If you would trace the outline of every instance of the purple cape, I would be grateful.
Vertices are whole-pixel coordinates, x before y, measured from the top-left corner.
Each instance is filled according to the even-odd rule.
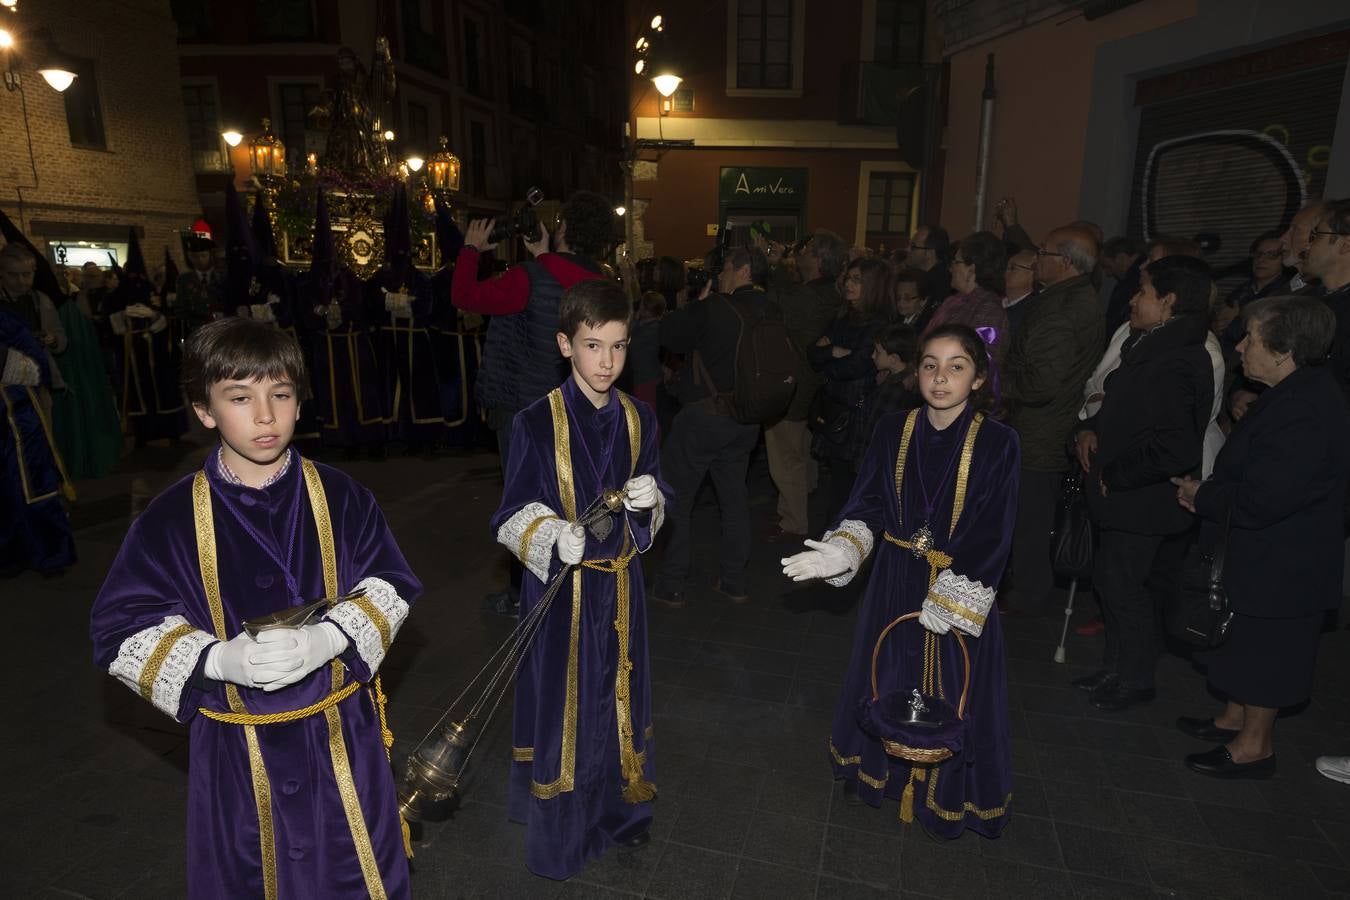
[[[619,574],[586,566],[571,575],[556,596],[521,667],[515,697],[509,817],[527,824],[527,865],[533,873],[557,879],[570,877],[614,843],[645,833],[650,828],[653,772],[650,689],[645,594],[640,563],[634,555],[626,570],[627,616],[621,607]],[[614,390],[606,407],[596,410],[569,376],[562,387],[516,415],[502,504],[490,523],[496,538],[526,565],[520,605],[522,618],[530,613],[562,566],[553,544],[560,529],[608,489],[620,489],[629,478],[646,473],[656,477],[663,499],[671,492],[660,480],[655,418],[649,407]],[[588,535],[584,561],[614,560],[626,552],[647,550],[664,517],[664,499],[651,511],[631,514],[622,508],[610,517],[614,527],[604,541]],[[623,667],[617,634],[627,618],[627,657],[632,667],[625,686],[616,676]],[[553,402],[560,399],[566,420],[564,447],[556,440]],[[573,498],[562,496],[559,469],[570,466]],[[633,454],[628,409],[638,430],[637,453]],[[619,731],[630,724],[632,738],[625,742]],[[578,600],[573,579],[581,578]]]
[[[201,673],[216,632],[200,569],[194,518],[194,476],[188,476],[158,496],[132,526],[94,604],[90,622],[96,662],[174,718],[191,725],[188,812],[188,894],[195,899],[264,896],[259,816],[244,728],[199,715],[198,708],[228,711],[226,687]],[[281,724],[255,727],[270,790],[277,896],[310,898],[367,897],[366,881],[336,777],[324,713]],[[297,453],[292,452],[291,464],[283,476],[262,491],[229,483],[219,473],[214,452],[207,461],[223,617],[227,634],[237,634],[242,620],[294,605],[280,567],[228,510],[232,506],[284,561],[292,522],[298,522],[289,566],[305,601],[326,596],[322,555]],[[317,464],[331,518],[339,589],[346,593],[361,584],[385,620],[390,640],[421,590],[370,492],[338,470]],[[409,897],[408,876],[392,775],[371,693],[363,687],[336,705],[357,799],[378,871],[388,897]],[[349,681],[370,682],[386,649],[369,617],[349,601],[334,606],[327,617],[348,634],[350,646],[341,658]],[[237,689],[248,712],[265,713],[299,709],[324,698],[331,691],[330,668],[326,665],[296,684],[271,693],[247,688]]]
[[[851,498],[841,514],[841,529],[875,540],[876,556],[856,628],[851,661],[835,712],[829,748],[836,776],[858,781],[860,797],[877,807],[883,795],[898,799],[912,783],[914,815],[933,833],[953,839],[967,828],[995,838],[1006,824],[1011,797],[1012,771],[1004,645],[997,610],[991,607],[981,637],[966,637],[972,665],[963,752],[936,766],[913,765],[887,754],[881,742],[858,725],[859,703],[872,696],[871,672],[873,651],[880,633],[895,617],[919,611],[929,591],[930,563],[885,538],[886,534],[907,542],[925,520],[924,488],[935,508],[929,522],[936,548],[951,558],[950,570],[992,590],[1002,577],[1015,517],[1020,454],[1016,432],[998,422],[984,419],[973,442],[967,487],[960,493],[956,475],[969,415],[940,433],[919,421],[903,464],[903,520],[896,490],[897,459],[907,412],[881,418],[856,479]],[[911,620],[889,632],[876,662],[879,695],[921,688],[926,629]],[[965,675],[955,637],[939,637],[941,683],[947,700],[955,707]],[[958,494],[963,502],[956,529],[948,535]]]

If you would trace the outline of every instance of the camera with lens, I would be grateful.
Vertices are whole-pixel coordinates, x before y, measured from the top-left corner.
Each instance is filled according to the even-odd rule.
[[[534,209],[544,198],[543,192],[538,187],[531,187],[527,192],[525,198],[526,205],[508,218],[497,221],[488,236],[488,241],[495,244],[513,238],[518,235],[522,236],[527,240],[536,240],[539,235],[539,221]]]
[[[705,285],[710,281],[714,281],[720,273],[724,263],[725,249],[720,245],[704,256],[702,266],[689,266],[686,275],[686,284],[690,298],[697,298],[702,292]]]

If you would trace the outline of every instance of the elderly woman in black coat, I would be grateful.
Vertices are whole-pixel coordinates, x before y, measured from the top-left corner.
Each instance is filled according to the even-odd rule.
[[[1212,365],[1205,347],[1212,280],[1206,263],[1191,257],[1169,255],[1142,269],[1140,288],[1130,302],[1131,337],[1125,342],[1119,367],[1107,378],[1105,399],[1097,414],[1079,425],[1078,458],[1087,475],[1086,497],[1100,533],[1093,578],[1102,605],[1105,630],[1103,670],[1073,682],[1090,693],[1090,703],[1104,711],[1120,711],[1155,698],[1154,671],[1158,649],[1155,600],[1147,583],[1167,539],[1185,532],[1193,525],[1193,516],[1177,506],[1171,478],[1199,473],[1214,388]]]
[[[1226,643],[1210,655],[1209,683],[1228,699],[1223,711],[1213,718],[1179,718],[1177,727],[1194,737],[1219,743],[1213,749],[1186,757],[1186,765],[1197,773],[1224,778],[1266,778],[1274,774],[1273,729],[1278,709],[1306,702],[1312,690],[1319,634],[1326,610],[1340,608],[1344,550],[1342,527],[1350,465],[1350,416],[1340,390],[1324,364],[1336,323],[1327,305],[1314,298],[1276,297],[1256,301],[1246,308],[1246,336],[1238,346],[1247,378],[1269,386],[1233,430],[1208,480],[1176,479],[1178,504],[1202,516],[1202,539],[1213,545],[1226,521],[1229,525],[1223,581],[1234,616]]]

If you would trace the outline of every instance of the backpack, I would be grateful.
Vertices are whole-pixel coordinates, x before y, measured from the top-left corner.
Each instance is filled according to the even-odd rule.
[[[793,399],[801,357],[788,335],[782,310],[775,302],[766,300],[762,311],[747,300],[720,295],[741,322],[734,360],[735,383],[731,393],[719,392],[697,351],[693,354],[695,367],[695,383],[705,382],[713,394],[711,406],[714,412],[730,416],[742,424],[772,424],[783,417]]]

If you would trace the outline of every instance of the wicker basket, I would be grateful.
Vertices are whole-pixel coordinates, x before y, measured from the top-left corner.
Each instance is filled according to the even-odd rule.
[[[888,728],[882,719],[881,710],[887,700],[902,692],[893,692],[884,699],[879,692],[877,682],[877,664],[882,644],[893,629],[905,622],[918,619],[920,612],[912,612],[896,618],[880,633],[873,650],[871,669],[872,697],[863,704],[873,732],[899,730],[893,724]],[[932,765],[940,763],[952,757],[954,753],[951,746],[921,746],[905,738],[888,737],[883,732],[878,735],[888,755],[913,763]],[[954,732],[949,742],[960,746],[960,732],[964,729],[971,677],[971,660],[964,636],[956,629],[952,633],[961,651],[964,665],[964,679],[956,711],[956,722],[950,730]],[[934,732],[935,743],[942,743],[942,734]]]

